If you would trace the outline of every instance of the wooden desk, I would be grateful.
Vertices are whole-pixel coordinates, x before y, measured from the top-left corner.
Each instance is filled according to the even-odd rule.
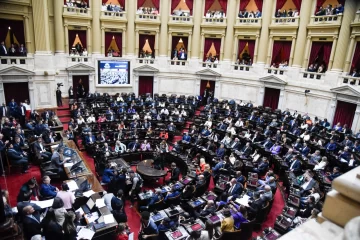
[[[137,166],[137,171],[138,173],[146,178],[159,178],[164,177],[167,175],[167,171],[163,170],[158,170],[154,168],[152,168],[153,160],[149,159],[147,160],[141,161]]]

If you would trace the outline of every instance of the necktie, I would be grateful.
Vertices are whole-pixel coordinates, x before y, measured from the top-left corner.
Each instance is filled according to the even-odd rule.
[[[29,215],[29,217],[36,221],[38,224],[39,222],[33,215]]]

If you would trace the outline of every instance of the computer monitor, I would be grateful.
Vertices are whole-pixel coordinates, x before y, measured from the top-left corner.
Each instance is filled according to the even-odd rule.
[[[92,198],[89,198],[89,199],[86,204],[90,211],[92,211],[90,210],[94,207],[95,203]]]
[[[70,171],[72,171],[76,169],[81,165],[82,161],[80,161],[76,163],[71,167]]]
[[[66,147],[65,147],[63,155],[67,157],[72,157],[70,156],[74,155],[75,151],[73,149]]]

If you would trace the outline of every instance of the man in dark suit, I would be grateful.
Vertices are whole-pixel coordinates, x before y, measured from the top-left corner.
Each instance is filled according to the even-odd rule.
[[[251,155],[252,149],[250,143],[251,142],[247,142],[245,146],[242,148],[241,153],[243,156],[248,157],[249,157],[250,153]]]
[[[20,105],[17,110],[18,111],[18,115],[20,119],[20,123],[22,127],[23,126],[25,125],[25,121],[26,109],[22,102],[20,102]]]
[[[8,50],[7,50],[5,45],[4,42],[4,41],[1,42],[0,51],[0,56],[7,56],[8,54]]]
[[[23,153],[18,152],[13,148],[13,144],[9,143],[8,144],[8,150],[7,155],[9,159],[10,162],[17,165],[22,165],[22,171],[23,173],[27,173],[28,165],[28,161],[27,157],[22,154]]]
[[[5,104],[4,102],[0,108],[0,115],[1,119],[5,117],[9,117],[10,116],[10,112],[9,109]]]
[[[171,182],[175,182],[179,180],[180,172],[179,167],[178,169],[175,162],[172,162],[171,165],[171,171],[170,169],[171,176],[169,180]]]
[[[234,141],[230,143],[229,147],[235,150],[239,150],[238,149],[240,145],[239,139],[237,138],[236,137]]]
[[[220,146],[216,151],[216,153],[217,157],[222,158],[224,156],[225,152],[224,146],[222,143]]]
[[[340,170],[340,168],[336,166],[333,168],[333,170],[332,174],[331,174],[327,177],[330,181],[334,181],[333,180],[341,175]]]
[[[295,155],[294,155],[292,160],[290,164],[289,170],[295,173],[299,173],[301,170],[301,163],[299,159],[298,161],[298,157]]]
[[[116,194],[116,196],[113,196],[111,200],[112,213],[113,213],[115,220],[119,223],[123,223],[127,221],[127,217],[125,212],[124,209],[124,203],[122,199],[123,195],[123,190],[120,189]]]
[[[128,150],[130,151],[134,151],[140,148],[140,143],[139,145],[138,140],[133,141],[135,142],[130,142],[128,146]]]
[[[270,149],[273,145],[273,144],[270,137],[267,138],[267,139],[262,142],[261,143],[262,146],[266,149]]]
[[[228,197],[232,197],[232,199],[235,199],[241,195],[243,190],[243,187],[241,183],[237,182],[236,178],[232,178],[230,181],[230,187],[227,192],[228,196]]]
[[[9,104],[10,114],[10,115],[16,117],[16,111],[18,106],[14,99],[13,98]]]
[[[260,193],[258,192],[254,192],[253,197],[254,200],[253,201],[249,203],[249,207],[248,211],[252,217],[255,217],[259,211],[263,208],[264,204],[262,199],[260,197]]]
[[[23,229],[24,235],[26,240],[30,240],[34,235],[41,235],[40,215],[39,212],[35,211],[33,207],[29,205],[29,206],[24,207],[23,210],[24,217],[23,218]]]
[[[34,149],[38,158],[40,159],[44,159],[46,161],[50,161],[52,154],[46,150],[42,143],[42,137],[38,137],[37,143],[36,141],[34,144]]]
[[[258,166],[258,167],[253,169],[253,172],[261,173],[265,173],[268,170],[269,166],[269,162],[267,158],[265,157],[264,156],[262,161]]]

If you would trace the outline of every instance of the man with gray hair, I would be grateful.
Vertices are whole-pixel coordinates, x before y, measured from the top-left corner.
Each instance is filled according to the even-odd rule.
[[[261,197],[261,199],[265,202],[270,202],[272,200],[273,196],[271,189],[272,188],[268,185],[265,185],[264,190],[260,197]]]

